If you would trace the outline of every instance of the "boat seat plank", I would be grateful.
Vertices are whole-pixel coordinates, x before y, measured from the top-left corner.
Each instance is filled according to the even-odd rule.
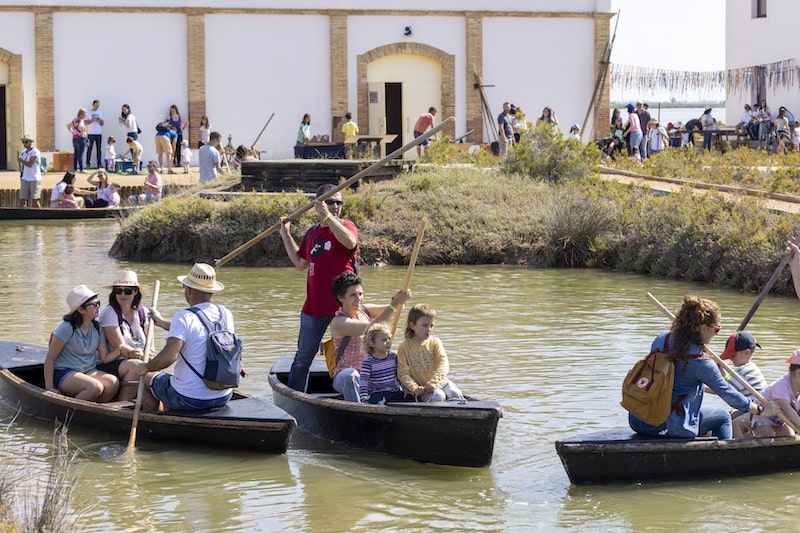
[[[385,405],[400,408],[436,408],[468,410],[480,410],[491,409],[500,410],[502,409],[499,403],[493,401],[477,400],[472,400],[465,403],[458,401],[432,402],[389,402]]]
[[[288,374],[291,368],[291,365],[293,361],[293,356],[280,356],[272,367],[271,372],[277,374]],[[328,377],[328,370],[323,356],[318,354],[315,358],[310,367],[310,374],[323,374]]]
[[[0,341],[0,368],[7,368],[7,369],[28,367],[43,364],[47,351],[47,347],[38,346],[22,343],[18,343],[6,341]]]
[[[184,417],[212,419],[251,420],[262,420],[266,419],[285,420],[293,418],[283,410],[274,405],[274,403],[264,398],[254,397],[247,397],[234,400],[222,407],[203,411],[191,411],[169,410],[158,413],[164,415]]]

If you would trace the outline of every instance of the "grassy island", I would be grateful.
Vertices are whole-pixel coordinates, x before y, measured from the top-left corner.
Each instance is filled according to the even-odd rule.
[[[749,291],[759,291],[782,258],[782,246],[788,236],[800,233],[800,216],[769,211],[758,198],[745,197],[729,199],[717,193],[696,194],[688,187],[675,195],[655,195],[648,188],[600,180],[598,176],[599,153],[594,145],[583,145],[545,128],[530,131],[502,164],[490,157],[460,165],[460,155],[441,141],[428,150],[429,165],[420,165],[415,172],[377,183],[366,180],[358,189],[346,191],[344,216],[354,221],[360,229],[360,260],[367,264],[406,264],[420,219],[427,215],[429,223],[418,264],[511,264],[542,268],[594,268],[641,273],[678,280],[707,282],[713,285]],[[189,196],[171,197],[125,220],[110,254],[118,259],[173,262],[214,261],[277,222],[278,218],[307,204],[309,198],[297,192],[269,196],[252,193],[231,201],[215,201]],[[714,183],[730,183],[777,192],[796,192],[796,165],[745,149],[721,156],[703,155],[680,148],[665,152],[636,167],[641,172],[677,176]],[[231,264],[258,266],[290,266],[277,231],[233,260]],[[297,240],[316,220],[310,210],[291,225]],[[787,269],[776,283],[774,292],[789,293],[793,290]],[[622,168],[634,168],[629,161],[619,162]]]

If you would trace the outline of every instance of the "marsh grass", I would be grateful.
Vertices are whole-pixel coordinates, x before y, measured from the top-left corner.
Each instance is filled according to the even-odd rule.
[[[71,510],[70,504],[76,481],[72,471],[78,451],[70,449],[66,426],[58,425],[54,431],[51,463],[46,480],[38,482],[27,478],[25,469],[6,461],[0,467],[0,532],[37,533],[70,533],[77,530],[79,516]]]

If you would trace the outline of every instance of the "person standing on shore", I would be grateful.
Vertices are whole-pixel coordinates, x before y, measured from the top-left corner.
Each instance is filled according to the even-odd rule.
[[[218,174],[222,173],[221,161],[221,157],[217,148],[220,144],[221,140],[221,133],[214,131],[209,135],[209,142],[201,147],[198,152],[198,160],[200,172],[199,182],[206,182],[217,178]]]
[[[86,134],[85,118],[87,113],[85,109],[81,108],[78,112],[76,117],[66,125],[67,130],[71,133],[73,145],[73,169],[75,172],[84,173],[84,164],[83,157],[86,146]]]
[[[88,140],[86,151],[86,168],[92,168],[91,161],[92,150],[94,145],[96,151],[96,169],[102,168],[101,163],[102,126],[104,125],[103,115],[99,108],[100,104],[100,100],[94,100],[91,109],[88,113],[86,121],[85,121]]]
[[[510,112],[511,106],[509,102],[503,102],[503,111],[497,118],[498,127],[499,147],[498,156],[505,157],[508,152],[508,147],[514,143],[512,119]]]
[[[298,338],[298,347],[288,377],[288,387],[305,392],[310,365],[319,349],[323,336],[340,305],[332,291],[333,281],[337,276],[345,272],[357,272],[358,229],[353,222],[340,218],[342,207],[342,196],[340,192],[323,201],[315,201],[314,208],[321,221],[308,230],[298,246],[290,232],[290,221],[281,217],[280,235],[288,256],[297,269],[307,272],[307,294],[300,317],[301,322]],[[336,187],[331,184],[326,184],[316,190],[317,199]]]
[[[415,139],[421,136],[429,129],[434,127],[434,118],[437,112],[436,108],[432,106],[429,108],[428,112],[420,115],[413,129],[413,134]],[[423,155],[424,148],[430,143],[426,140],[416,147],[418,159]]]
[[[638,115],[634,112],[635,108],[633,104],[628,103],[626,107],[628,114],[627,127],[622,137],[627,139],[628,156],[633,156],[633,148],[638,148],[643,137],[641,125]]]
[[[347,159],[352,159],[353,157],[356,142],[353,138],[359,134],[359,129],[357,123],[352,120],[352,115],[350,112],[346,112],[345,117],[347,121],[342,126],[343,143],[344,143],[345,152]]]
[[[638,117],[642,135],[639,145],[639,152],[642,159],[646,159],[649,155],[648,145],[649,131],[651,116],[648,110],[649,107],[643,101],[636,101],[636,113]]]
[[[18,156],[18,162],[21,167],[19,201],[19,207],[28,207],[29,199],[33,208],[41,208],[41,203],[42,179],[40,163],[39,164],[40,151],[33,146],[34,140],[27,136],[23,136],[22,141],[24,148],[23,152]]]

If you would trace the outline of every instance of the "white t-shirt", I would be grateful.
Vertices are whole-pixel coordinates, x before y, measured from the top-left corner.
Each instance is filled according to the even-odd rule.
[[[200,139],[203,143],[207,144],[210,140],[211,128],[203,124],[199,126],[200,132]]]
[[[53,188],[51,195],[51,206],[56,206],[54,205],[59,199],[59,195],[63,193],[66,188],[68,184],[62,181],[57,184]]]
[[[86,130],[88,135],[102,135],[102,127],[100,123],[94,121],[86,125]],[[103,115],[99,108],[97,110],[93,110],[89,109],[87,113],[86,121],[88,122],[89,119],[98,119],[103,120]]]
[[[186,359],[201,376],[205,370],[208,333],[200,318],[185,308],[174,315],[167,338],[180,338],[184,343],[181,353],[175,364],[173,376],[170,378],[172,387],[182,395],[194,399],[205,400],[221,398],[229,393],[233,389],[212,390],[206,387],[201,378],[197,376],[187,364]],[[220,307],[209,302],[205,302],[195,305],[212,324],[220,320]],[[234,325],[232,314],[225,308],[228,329],[233,333]]]
[[[21,179],[25,181],[41,181],[42,177],[41,172],[41,167],[39,163],[40,159],[37,159],[37,163],[31,166],[24,165]],[[24,151],[19,155],[25,163],[29,162],[33,157],[39,158],[41,157],[40,152],[37,148],[32,148],[29,150]]]
[[[101,327],[119,327],[126,345],[136,348],[144,349],[145,341],[145,333],[143,327],[139,320],[138,310],[134,310],[134,316],[133,323],[128,323],[123,316],[122,327],[119,323],[119,318],[115,309],[110,305],[106,305],[99,315],[98,320]],[[109,345],[107,349],[112,350],[115,348]],[[145,310],[145,322],[147,319],[147,310]]]

